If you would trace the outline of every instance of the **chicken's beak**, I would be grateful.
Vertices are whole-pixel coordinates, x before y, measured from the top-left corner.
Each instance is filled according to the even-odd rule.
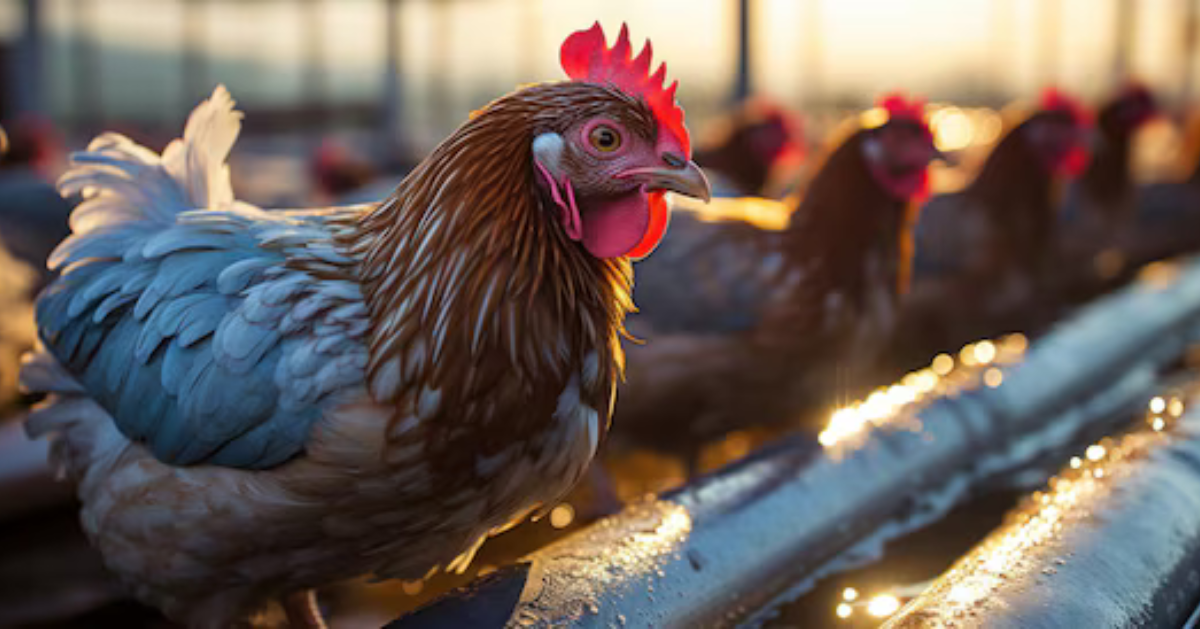
[[[644,186],[647,191],[669,191],[702,200],[707,203],[711,200],[711,190],[708,180],[699,166],[694,162],[689,160],[676,167],[634,168],[621,173],[618,177],[633,179]]]

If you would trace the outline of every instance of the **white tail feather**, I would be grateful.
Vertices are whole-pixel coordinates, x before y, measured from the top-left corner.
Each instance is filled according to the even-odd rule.
[[[106,133],[95,138],[85,151],[72,155],[72,167],[59,182],[59,190],[65,195],[80,193],[86,198],[72,214],[71,225],[75,234],[83,234],[98,228],[119,223],[148,220],[166,224],[173,223],[178,213],[194,209],[220,207],[233,201],[227,158],[240,131],[242,114],[234,110],[234,102],[224,86],[218,86],[209,99],[199,104],[190,115],[182,138],[171,142],[161,156],[120,134]]]

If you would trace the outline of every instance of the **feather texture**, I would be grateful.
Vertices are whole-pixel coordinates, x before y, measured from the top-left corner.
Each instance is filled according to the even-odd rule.
[[[194,627],[228,627],[274,596],[365,573],[414,579],[440,567],[465,568],[482,538],[559,499],[579,479],[605,434],[622,359],[618,336],[630,305],[628,260],[596,260],[554,228],[532,173],[531,142],[535,125],[559,124],[621,107],[641,116],[646,106],[605,86],[572,83],[530,87],[491,104],[449,139],[382,204],[347,208],[266,212],[234,199],[225,162],[241,123],[223,87],[193,112],[183,136],[159,155],[113,133],[96,139],[62,180],[62,189],[85,197],[72,221],[74,233],[55,252],[51,263],[63,273],[38,302],[37,317],[46,352],[31,360],[25,374],[28,388],[54,393],[26,424],[30,435],[54,437],[54,461],[79,482],[83,526],[111,569],[141,598]]]

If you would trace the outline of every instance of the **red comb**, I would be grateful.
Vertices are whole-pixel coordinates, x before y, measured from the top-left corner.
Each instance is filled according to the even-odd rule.
[[[632,58],[627,26],[623,24],[619,35],[612,48],[608,48],[602,26],[597,22],[589,29],[575,32],[564,41],[560,53],[560,63],[571,80],[610,84],[629,94],[643,97],[651,108],[660,126],[676,139],[686,156],[690,157],[690,139],[684,124],[684,112],[675,101],[676,81],[664,90],[663,85],[666,74],[665,62],[651,76],[652,46],[648,40],[636,58]]]
[[[1040,108],[1045,111],[1063,112],[1068,114],[1078,126],[1090,126],[1092,122],[1092,113],[1076,99],[1056,88],[1050,87],[1043,92]]]
[[[885,111],[888,116],[888,121],[897,120],[909,121],[920,125],[928,133],[932,134],[925,116],[925,101],[917,98],[910,99],[899,93],[893,93],[882,96],[877,102],[877,106]]]
[[[878,102],[878,106],[886,111],[890,119],[900,119],[925,124],[924,108],[925,102],[919,99],[907,99],[903,94],[894,93],[883,96]]]

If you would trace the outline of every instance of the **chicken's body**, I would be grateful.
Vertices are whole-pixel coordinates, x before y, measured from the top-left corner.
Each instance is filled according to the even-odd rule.
[[[978,338],[1030,327],[1052,320],[1061,301],[1053,287],[1063,271],[1057,267],[1058,222],[1057,211],[1063,174],[1083,160],[1081,139],[1086,123],[1071,101],[1051,102],[1009,131],[994,149],[973,182],[965,190],[933,197],[922,210],[916,232],[913,288],[905,303],[903,328],[893,352],[908,368],[939,351],[946,351]]]
[[[582,475],[606,429],[621,362],[619,341],[632,278],[626,256],[598,257],[557,224],[534,165],[573,188],[571,205],[587,239],[613,224],[595,222],[609,196],[593,197],[586,171],[571,169],[572,145],[542,150],[533,139],[568,134],[597,114],[638,134],[655,132],[650,105],[611,86],[575,81],[529,87],[490,104],[450,137],[379,206],[269,213],[233,200],[224,161],[240,124],[223,89],[193,114],[184,137],[159,156],[119,136],[101,136],[77,161],[62,186],[88,196],[72,219],[76,234],[58,249],[52,262],[67,269],[38,302],[38,322],[47,351],[31,361],[23,375],[30,388],[55,394],[27,423],[31,434],[57,434],[56,458],[79,483],[84,528],[110,568],[143,599],[195,627],[229,627],[270,599],[362,573],[417,580],[435,569],[464,567],[482,539],[561,497]],[[680,177],[694,190],[694,163],[636,172],[658,183],[619,182],[635,199]]]
[[[766,231],[741,221],[706,222],[687,215],[677,215],[669,242],[639,269],[641,280],[635,297],[640,313],[630,318],[630,332],[646,340],[645,345],[628,348],[628,384],[622,391],[615,438],[625,436],[635,443],[682,455],[691,464],[698,445],[737,428],[759,425],[803,425],[804,413],[831,403],[859,379],[891,332],[896,300],[908,271],[909,198],[886,189],[871,172],[868,146],[879,129],[857,131],[830,154],[784,231]],[[887,153],[887,159],[902,160],[909,176],[921,178],[935,150],[917,132],[912,155]]]
[[[1130,240],[1140,221],[1137,215],[1138,191],[1132,172],[1133,147],[1136,133],[1157,114],[1158,108],[1153,96],[1145,87],[1133,85],[1124,90],[1098,111],[1092,158],[1079,178],[1068,185],[1062,210],[1059,214],[1061,220],[1059,249],[1066,264],[1071,266],[1076,278],[1068,280],[1073,299],[1080,300],[1092,297],[1105,288],[1112,286],[1121,262],[1127,262],[1129,244],[1136,246],[1136,240]],[[1102,255],[1112,261],[1106,264]]]

